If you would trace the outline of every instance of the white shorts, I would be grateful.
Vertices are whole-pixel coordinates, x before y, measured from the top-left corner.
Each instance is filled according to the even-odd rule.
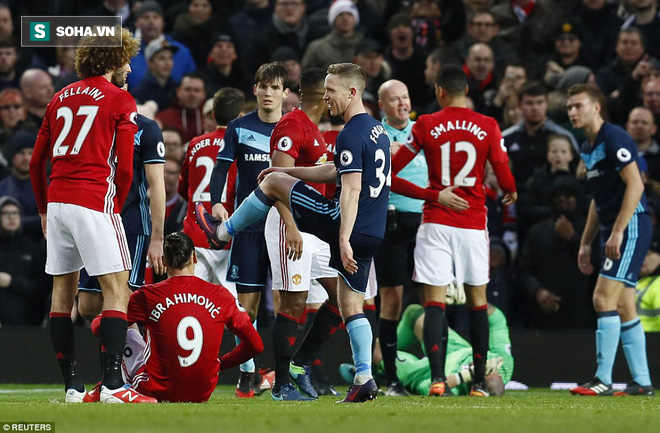
[[[143,337],[138,330],[131,328],[127,328],[126,339],[124,353],[122,360],[122,376],[125,383],[132,383],[137,373],[146,363],[146,359],[150,353],[147,349],[147,345]]]
[[[319,304],[325,302],[328,298],[327,292],[323,286],[315,280],[311,280],[310,289],[308,293],[306,304]]]
[[[131,270],[131,258],[121,217],[119,214],[104,213],[73,204],[63,203],[49,203],[47,209],[47,249],[46,272],[51,275],[63,275],[78,271],[84,267],[90,276],[96,276]]]
[[[459,228],[432,223],[425,223],[420,225],[417,234],[414,255],[415,270],[413,276],[413,280],[420,283],[437,286],[447,286],[455,280],[459,284],[467,284],[475,286],[487,284],[489,280],[489,240],[487,230],[480,230]]]
[[[195,251],[197,256],[198,262],[195,267],[194,274],[197,277],[211,283],[223,286],[237,299],[235,283],[227,281],[226,276],[230,253],[230,250],[213,250],[206,248],[195,247]]]
[[[330,256],[330,246],[312,234],[301,232],[303,240],[303,254],[299,260],[293,261],[286,257],[285,227],[276,208],[272,206],[267,217],[264,234],[271,266],[273,290],[279,290],[295,292],[309,291],[313,279],[337,277],[337,271],[329,266]]]

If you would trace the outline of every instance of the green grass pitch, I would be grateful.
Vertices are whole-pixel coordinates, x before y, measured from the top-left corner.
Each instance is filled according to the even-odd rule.
[[[218,387],[209,402],[204,404],[169,404],[145,405],[63,404],[64,393],[60,386],[46,385],[18,385],[0,384],[0,422],[54,422],[56,432],[82,433],[87,432],[137,433],[146,432],[190,432],[257,433],[298,432],[321,433],[329,432],[368,433],[395,432],[399,433],[510,432],[626,432],[635,433],[660,431],[660,398],[596,398],[571,396],[565,391],[509,391],[504,397],[483,399],[461,397],[437,398],[413,396],[405,398],[380,397],[372,403],[343,405],[335,404],[336,398],[322,397],[319,401],[306,403],[272,401],[268,393],[251,400],[238,400],[233,395],[233,388],[229,386]]]

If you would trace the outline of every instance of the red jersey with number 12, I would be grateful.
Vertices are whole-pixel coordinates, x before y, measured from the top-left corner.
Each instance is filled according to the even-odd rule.
[[[214,285],[193,276],[175,276],[157,284],[144,286],[132,294],[128,308],[128,321],[146,326],[146,346],[144,355],[147,369],[134,377],[133,385],[139,390],[162,401],[200,402],[208,399],[216,386],[220,364],[218,357],[225,325],[232,332],[252,325],[250,318],[230,292],[220,286]]]
[[[502,164],[508,164],[508,156],[504,147],[500,129],[495,119],[480,114],[466,108],[454,107],[447,107],[436,113],[421,116],[412,128],[413,142],[407,145],[409,149],[416,153],[423,150],[427,161],[430,189],[441,190],[454,185],[459,185],[453,192],[469,202],[469,209],[459,212],[445,207],[436,202],[425,201],[423,212],[423,222],[442,224],[455,227],[482,230],[486,229],[486,221],[485,190],[483,185],[485,166],[487,159],[494,167],[501,187],[507,192],[515,191],[515,184],[507,165],[506,170],[510,179],[501,178]]]
[[[115,144],[115,133],[122,129],[136,133],[138,129],[136,124],[137,114],[135,101],[128,92],[119,88],[103,77],[92,77],[74,83],[59,91],[48,105],[37,142],[51,146],[50,151],[52,167],[48,189],[48,202],[70,203],[101,212],[108,213],[118,213],[122,210],[118,203],[117,188],[115,183],[117,150]],[[39,203],[41,212],[45,212],[45,208]],[[132,156],[133,142],[130,151]]]
[[[317,126],[309,118],[303,110],[296,109],[286,114],[279,120],[272,133],[270,140],[270,148],[271,159],[275,150],[285,153],[293,158],[297,167],[307,167],[324,164],[327,160],[327,147],[322,135]],[[309,184],[322,194],[325,192],[325,184],[311,183]]]

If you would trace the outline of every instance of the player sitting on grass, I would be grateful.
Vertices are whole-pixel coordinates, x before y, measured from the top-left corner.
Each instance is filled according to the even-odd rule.
[[[143,286],[132,294],[128,308],[128,321],[145,327],[145,337],[141,336],[137,329],[128,329],[123,364],[123,373],[127,382],[132,383],[134,388],[145,395],[155,397],[158,401],[179,402],[204,402],[209,398],[216,386],[219,372],[238,365],[263,351],[263,344],[248,315],[231,293],[222,286],[214,285],[194,276],[194,269],[197,259],[193,242],[187,235],[177,232],[166,236],[164,247],[165,261],[169,279],[156,284]],[[241,343],[229,353],[218,357],[225,326],[241,339]],[[98,387],[86,396],[85,402],[98,401]]]

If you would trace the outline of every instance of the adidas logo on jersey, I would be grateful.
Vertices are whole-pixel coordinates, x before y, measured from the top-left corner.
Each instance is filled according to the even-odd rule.
[[[245,142],[250,141],[256,141],[255,137],[252,135],[248,135],[250,136],[247,136],[245,140],[247,141]]]

